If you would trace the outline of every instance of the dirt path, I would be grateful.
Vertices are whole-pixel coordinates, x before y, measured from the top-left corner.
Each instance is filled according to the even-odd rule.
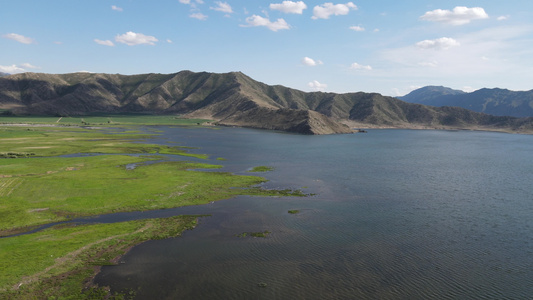
[[[134,232],[118,235],[108,237],[94,242],[86,245],[74,251],[69,253],[62,257],[56,259],[55,263],[42,271],[32,275],[25,277],[17,284],[12,287],[12,289],[17,290],[24,284],[28,284],[36,281],[43,276],[53,269],[65,266],[74,262],[75,258],[79,255],[84,251],[95,245],[106,242],[110,240],[142,232],[147,229],[154,226],[150,223]]]

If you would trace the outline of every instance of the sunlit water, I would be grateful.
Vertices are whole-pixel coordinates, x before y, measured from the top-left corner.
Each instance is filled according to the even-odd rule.
[[[201,147],[193,152],[210,154],[211,162],[224,164],[224,170],[244,175],[253,166],[265,165],[275,167],[274,171],[259,174],[269,178],[266,188],[300,188],[316,196],[301,198],[238,197],[199,207],[165,211],[169,214],[184,213],[210,213],[211,217],[202,218],[198,227],[178,238],[148,242],[134,248],[124,256],[120,265],[105,267],[96,279],[99,284],[111,286],[114,291],[135,290],[139,299],[532,299],[533,292],[533,136],[495,133],[458,131],[373,130],[365,134],[317,136],[305,136],[236,128],[210,129],[162,128],[163,133],[155,142]],[[240,232],[271,231],[267,238],[238,238]],[[299,214],[288,214],[291,209],[301,210]],[[216,161],[221,156],[227,161]]]

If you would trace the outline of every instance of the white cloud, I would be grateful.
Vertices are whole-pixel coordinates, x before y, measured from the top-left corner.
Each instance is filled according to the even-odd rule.
[[[35,40],[31,38],[27,37],[14,33],[10,33],[8,34],[2,35],[2,37],[14,40],[21,43],[26,44],[30,44],[35,43]]]
[[[483,8],[479,7],[470,8],[462,6],[457,6],[452,11],[439,9],[431,11],[426,12],[420,19],[428,21],[444,23],[454,25],[462,25],[467,24],[474,20],[485,19],[489,17]]]
[[[349,27],[349,29],[359,32],[365,31],[365,28],[364,28],[360,26],[353,26]]]
[[[204,1],[202,0],[195,0],[195,3],[194,3],[190,0],[179,0],[180,3],[184,4],[189,5],[193,8],[196,8],[196,4],[204,4]]]
[[[350,65],[350,69],[359,70],[365,70],[369,71],[373,69],[372,68],[370,65],[361,65],[355,62]]]
[[[437,61],[426,61],[418,63],[419,66],[434,68],[438,67],[439,65]]]
[[[112,11],[113,10],[121,12],[123,11],[123,8],[113,5],[111,7]]]
[[[208,17],[208,16],[201,13],[193,13],[188,17],[194,18],[199,20],[203,20],[202,21],[207,19]]]
[[[253,16],[246,18],[247,25],[240,25],[243,27],[249,27],[264,26],[273,31],[276,31],[285,29],[289,29],[290,27],[286,22],[284,19],[279,19],[274,22],[272,22],[267,18],[255,15],[251,15]]]
[[[305,57],[302,59],[302,63],[305,65],[309,66],[313,66],[322,65],[323,63],[323,62],[319,60],[315,60],[311,58],[307,57]]]
[[[422,49],[446,50],[452,47],[459,46],[460,44],[459,42],[452,38],[442,37],[442,38],[431,40],[426,40],[416,43],[416,46]]]
[[[417,89],[422,88],[422,86],[414,85],[410,85],[410,86],[402,88],[392,88],[392,95],[396,97],[403,96]]]
[[[27,72],[27,69],[40,69],[40,67],[35,66],[29,63],[24,63],[20,65],[16,65],[14,64],[10,66],[1,66],[0,64],[0,72],[2,72],[12,74],[18,73]]]
[[[123,43],[129,46],[140,45],[142,44],[155,45],[155,42],[158,42],[158,39],[152,36],[148,36],[141,33],[136,33],[130,31],[126,33],[121,35],[117,35],[115,38],[115,42]]]
[[[278,4],[270,4],[270,9],[273,10],[278,10],[285,13],[302,14],[304,9],[306,9],[307,5],[302,1],[295,2],[291,1],[283,1],[282,3]]]
[[[0,72],[8,73],[12,74],[14,73],[18,73],[25,72],[26,70],[22,68],[15,65],[8,66],[4,66],[0,65]]]
[[[500,16],[496,19],[499,21],[504,21],[509,19],[509,16],[507,15],[505,16]]]
[[[332,15],[347,15],[351,9],[356,10],[357,6],[351,2],[344,4],[335,4],[328,2],[320,6],[320,5],[315,6],[313,10],[313,15],[312,19],[328,19]]]
[[[397,78],[398,83],[410,84],[415,81],[440,85],[443,84],[461,86],[465,85],[480,86],[499,86],[513,73],[513,79],[504,84],[508,84],[507,88],[512,88],[514,84],[526,85],[531,71],[531,57],[533,57],[533,50],[529,47],[531,34],[533,34],[533,25],[527,26],[521,25],[519,26],[499,26],[462,34],[458,33],[456,38],[460,43],[460,47],[452,47],[445,51],[431,51],[417,47],[416,43],[407,46],[380,51],[376,58],[380,60],[380,68],[375,77],[384,74],[389,77]],[[483,56],[491,59],[484,61]],[[409,77],[403,77],[408,73]]]
[[[308,83],[308,86],[314,91],[323,91],[327,88],[327,84],[323,84],[317,81],[318,80],[313,80],[313,81]]]
[[[95,42],[98,44],[108,46],[114,46],[114,43],[112,41],[108,40],[104,40],[94,39],[94,43]]]
[[[39,69],[41,68],[36,66],[29,64],[31,63],[25,63],[21,64],[21,68],[22,67],[26,69]]]
[[[174,42],[170,39],[167,39],[166,42],[168,43],[172,43]]]
[[[209,7],[213,10],[223,12],[228,14],[233,13],[233,11],[230,5],[226,2],[216,1],[217,6],[215,7]]]

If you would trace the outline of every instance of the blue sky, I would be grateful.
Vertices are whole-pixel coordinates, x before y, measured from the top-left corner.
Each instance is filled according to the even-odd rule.
[[[218,72],[240,71],[261,82],[281,85],[306,91],[347,92],[376,92],[392,96],[403,95],[416,88],[428,85],[440,85],[470,91],[485,87],[497,87],[515,90],[533,90],[533,1],[469,0],[457,1],[407,0],[369,0],[330,2],[325,1],[203,0],[15,0],[0,0],[0,71],[10,73],[32,72],[55,73],[87,72],[129,74],[152,73],[173,73],[183,70]]]

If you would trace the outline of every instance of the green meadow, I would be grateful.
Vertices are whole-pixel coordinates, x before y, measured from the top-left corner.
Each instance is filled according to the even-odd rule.
[[[159,125],[196,126],[211,121],[204,119],[185,119],[178,116],[170,115],[156,115],[134,114],[96,114],[94,115],[68,117],[36,116],[14,116],[0,115],[0,124],[43,124],[69,126],[100,126],[105,125],[106,127],[111,126],[126,126],[131,125],[135,126],[140,125]]]
[[[141,143],[148,135],[122,132],[118,130],[100,130],[69,126],[0,126],[0,237],[23,232],[40,225],[81,217],[119,212],[149,210],[203,204],[240,195],[293,196],[303,196],[302,191],[280,190],[265,190],[255,186],[265,181],[263,177],[238,175],[222,172],[204,172],[197,169],[218,169],[220,165],[187,161],[189,157],[204,159],[208,156],[188,153],[185,147],[148,144]],[[98,299],[111,296],[106,289],[93,286],[90,279],[94,274],[94,266],[109,264],[129,247],[145,240],[175,236],[195,224],[196,217],[174,217],[165,219],[143,220],[110,224],[56,226],[36,233],[0,239],[0,298],[29,299]],[[174,154],[183,156],[184,161],[165,161],[157,154]],[[63,154],[98,154],[67,157],[57,157]],[[125,295],[113,295],[119,298]]]

